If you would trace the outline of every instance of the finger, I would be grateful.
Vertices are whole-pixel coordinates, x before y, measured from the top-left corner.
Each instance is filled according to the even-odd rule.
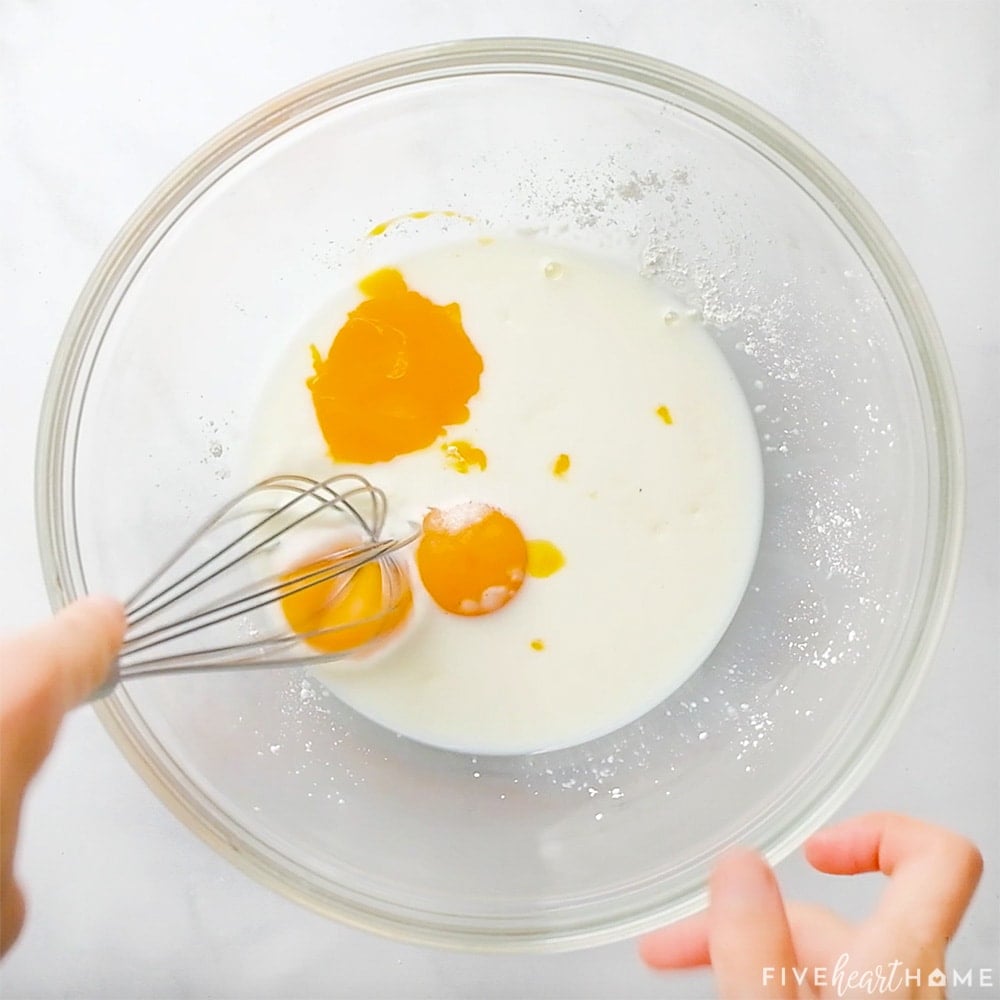
[[[650,967],[658,969],[682,969],[710,965],[709,946],[709,918],[706,912],[653,932],[643,937],[639,943],[640,958]]]
[[[756,998],[783,998],[796,996],[794,981],[782,983],[780,971],[793,968],[797,964],[789,926],[779,888],[770,866],[755,852],[739,850],[730,853],[720,861],[710,879],[709,951],[721,997],[748,1000]]]
[[[63,714],[93,690],[103,679],[124,632],[124,615],[120,605],[105,598],[88,598],[73,604],[48,621],[0,642],[0,736],[4,765],[4,803],[20,797],[23,788],[47,756]]]
[[[3,765],[3,780],[0,784],[0,951],[5,951],[16,938],[24,919],[24,899],[14,881],[14,855],[23,795],[27,786],[48,753],[64,712],[87,696],[102,681],[123,637],[125,625],[123,609],[118,603],[105,598],[90,598],[75,603],[47,622],[0,642],[0,759]]]
[[[806,844],[806,857],[815,869],[832,874],[853,874],[880,871],[892,879],[876,910],[877,917],[894,926],[903,928],[919,940],[949,939],[955,932],[975,890],[982,872],[982,856],[974,844],[956,833],[909,817],[891,813],[874,813],[843,822],[814,835]]]
[[[827,965],[831,954],[838,955],[848,950],[850,942],[856,930],[850,923],[823,906],[795,901],[786,903],[786,912],[791,931],[794,948],[799,968],[814,968]]]
[[[6,953],[18,936],[23,926],[25,915],[25,904],[23,895],[19,887],[12,881],[4,886],[4,891],[0,900],[0,956]]]
[[[0,769],[3,773],[0,800],[0,952],[8,950],[24,923],[24,898],[14,881],[14,850],[25,788],[48,754],[60,722],[67,709],[81,701],[102,681],[125,633],[125,615],[120,604],[105,598],[90,598],[71,605],[49,621],[0,642]]]
[[[118,602],[106,597],[88,597],[73,603],[48,621],[26,630],[7,642],[3,651],[5,689],[12,687],[15,692],[27,687],[41,686],[48,690],[63,711],[81,702],[101,684],[121,644],[125,628],[124,610]]]

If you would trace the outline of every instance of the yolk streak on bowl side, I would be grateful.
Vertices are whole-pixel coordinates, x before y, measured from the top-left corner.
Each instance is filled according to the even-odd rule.
[[[314,374],[307,380],[317,419],[332,458],[336,461],[368,464],[384,461],[430,446],[447,426],[464,423],[470,415],[466,404],[478,391],[484,362],[464,330],[458,303],[440,305],[408,288],[400,271],[385,268],[368,276],[358,286],[366,297],[351,313],[335,336],[325,359],[314,345],[312,349]]]
[[[477,220],[473,216],[465,215],[454,210],[422,210],[402,214],[391,218],[377,224],[366,234],[367,238],[374,238],[382,235],[390,229],[402,222],[409,220],[421,221],[433,217],[458,219],[465,222],[473,223]]]

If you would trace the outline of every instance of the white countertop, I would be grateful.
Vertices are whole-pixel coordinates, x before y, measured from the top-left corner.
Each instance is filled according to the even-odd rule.
[[[1000,6],[990,0],[752,2],[748,0],[453,0],[364,0],[197,0],[0,1],[0,421],[5,479],[0,506],[5,572],[0,578],[0,626],[8,628],[45,615],[47,608],[35,544],[32,485],[35,426],[46,374],[68,312],[99,255],[131,211],[182,158],[239,115],[304,79],[385,51],[444,38],[512,34],[588,39],[652,54],[712,77],[775,113],[832,159],[874,205],[905,250],[937,313],[952,358],[964,412],[970,486],[964,559],[951,618],[933,669],[904,728],[841,814],[881,808],[905,811],[961,830],[979,843],[987,857],[987,876],[949,955],[954,968],[993,966],[995,988],[961,996],[1000,996],[1000,749],[998,591],[998,161]],[[641,967],[630,943],[559,956],[483,957],[404,946],[339,926],[294,906],[231,868],[176,821],[123,761],[88,708],[70,717],[26,809],[18,868],[30,902],[27,929],[0,969],[5,997],[498,997],[698,997],[714,995],[708,974],[660,976]],[[792,859],[779,870],[788,895],[820,898],[860,916],[877,890],[877,878],[831,881]]]

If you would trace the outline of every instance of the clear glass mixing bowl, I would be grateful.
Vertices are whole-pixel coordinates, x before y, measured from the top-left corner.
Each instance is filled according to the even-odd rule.
[[[358,717],[297,671],[187,676],[131,682],[97,707],[100,717],[132,764],[177,815],[223,855],[265,883],[324,914],[410,941],[494,950],[573,948],[625,937],[685,915],[702,905],[709,866],[723,848],[739,840],[780,859],[849,794],[872,765],[909,704],[940,632],[955,573],[961,522],[961,443],[955,398],[939,334],[911,270],[869,207],[826,161],[780,123],[707,80],[638,55],[568,42],[491,40],[429,47],[372,61],[307,84],[242,119],[176,171],[126,225],[85,289],[62,341],[44,402],[37,471],[40,547],[54,606],[93,588],[126,594],[209,510],[238,487],[239,456],[261,386],[289,337],[360,269],[391,261],[429,241],[516,229],[600,252],[675,287],[714,329],[755,413],[766,474],[766,514],[759,560],[745,599],[723,641],[696,675],[665,703],[618,733],[574,749],[525,757],[474,758],[414,744]],[[402,222],[368,238],[374,225],[404,212],[449,208],[478,221],[442,217]]]

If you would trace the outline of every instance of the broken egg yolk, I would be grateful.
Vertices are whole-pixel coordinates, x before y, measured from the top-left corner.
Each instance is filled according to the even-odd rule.
[[[394,632],[404,623],[412,608],[412,592],[407,581],[397,594],[388,594],[390,582],[381,563],[377,561],[365,564],[350,574],[314,583],[300,578],[332,568],[328,559],[299,566],[283,575],[281,579],[288,591],[280,599],[281,609],[292,630],[316,651],[327,653],[347,653]],[[315,635],[308,634],[324,630]]]
[[[467,441],[446,442],[442,447],[446,463],[455,471],[462,474],[466,474],[475,467],[484,472],[487,466],[487,457],[484,451]]]
[[[552,467],[552,473],[557,477],[561,477],[565,475],[570,468],[571,463],[569,454],[562,453],[557,456]]]
[[[538,539],[527,542],[528,558],[526,568],[528,575],[538,578],[548,578],[565,566],[565,558],[559,548],[547,540]]]
[[[317,419],[333,460],[371,464],[428,447],[448,427],[468,420],[467,402],[478,392],[483,361],[463,328],[458,303],[440,305],[408,288],[400,271],[385,268],[367,277],[358,285],[366,298],[353,310],[335,336],[325,360],[313,346],[314,374],[307,380]]]
[[[524,581],[528,558],[528,547],[522,532],[513,520],[497,508],[481,503],[467,502],[443,509],[431,509],[423,519],[422,533],[415,555],[418,570],[425,589],[438,606],[447,612],[464,616],[479,616],[499,610],[515,596]]]

